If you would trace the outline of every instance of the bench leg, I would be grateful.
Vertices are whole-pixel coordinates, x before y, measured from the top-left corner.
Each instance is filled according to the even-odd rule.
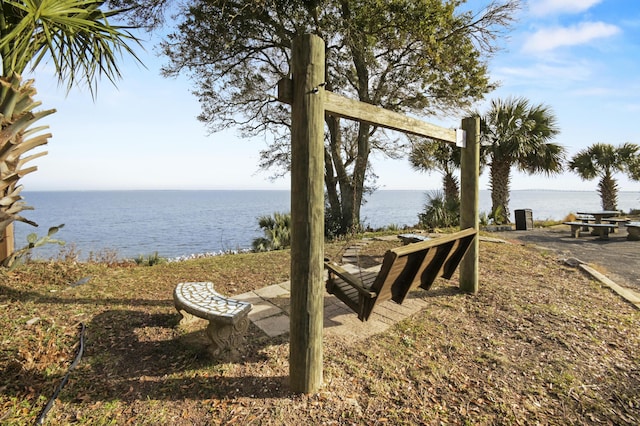
[[[628,231],[627,240],[632,241],[640,241],[640,228],[634,227],[628,227],[627,230]]]
[[[179,324],[182,326],[186,326],[186,325],[194,323],[201,320],[202,319],[176,307],[176,309],[178,312],[180,316]]]
[[[248,316],[241,318],[233,325],[226,323],[210,320],[207,328],[206,333],[212,343],[211,352],[215,355],[229,351],[235,351],[244,340],[244,336],[248,328],[250,322]]]
[[[582,226],[578,225],[571,225],[571,236],[574,238],[579,238]]]
[[[605,227],[600,227],[595,229],[594,230],[594,231],[598,230],[597,231],[599,239],[604,240],[609,240],[609,228]]]

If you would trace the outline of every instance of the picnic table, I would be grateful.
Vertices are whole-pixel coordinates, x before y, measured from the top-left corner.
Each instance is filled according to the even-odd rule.
[[[618,211],[608,210],[604,210],[602,211],[597,211],[577,212],[578,215],[585,216],[592,216],[594,219],[594,223],[598,223],[596,224],[602,223],[602,219],[605,218],[618,216],[621,213]]]
[[[581,230],[587,231],[592,227],[592,235],[597,235],[600,239],[607,240],[609,237],[609,231],[614,232],[614,229],[618,226],[611,223],[602,223],[603,218],[604,219],[620,215],[618,211],[608,210],[603,210],[601,211],[588,211],[576,212],[580,217],[581,222],[564,222],[564,224],[571,226],[572,237],[579,238]]]

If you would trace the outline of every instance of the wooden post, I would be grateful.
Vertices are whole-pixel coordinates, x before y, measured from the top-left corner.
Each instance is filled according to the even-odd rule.
[[[323,354],[322,349],[323,316],[324,228],[324,84],[324,41],[315,35],[305,35],[292,41],[292,78],[293,82],[291,144],[291,214],[292,218],[291,241],[291,296],[290,319],[290,385],[293,392],[311,393],[317,391],[322,383]]]
[[[480,143],[480,119],[476,117],[462,119],[462,129],[466,131],[466,146],[462,149],[461,158],[461,190],[460,223],[461,230],[472,227],[478,231],[479,227],[478,211],[479,207],[479,187],[478,183],[479,177]],[[473,293],[478,292],[479,240],[477,235],[460,264],[460,289],[466,292]]]
[[[14,251],[14,224],[12,223],[7,226],[3,232],[0,232],[0,261],[5,259],[11,255]]]

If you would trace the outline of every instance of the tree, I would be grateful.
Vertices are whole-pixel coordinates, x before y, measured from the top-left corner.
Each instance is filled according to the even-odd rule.
[[[245,137],[268,133],[272,136],[267,149],[262,152],[261,167],[276,169],[275,176],[285,174],[290,166],[288,129],[290,117],[288,107],[272,100],[278,81],[289,75],[291,39],[306,33],[315,33],[326,42],[326,89],[398,112],[426,115],[436,112],[448,112],[467,107],[492,89],[485,61],[493,51],[496,36],[511,23],[513,14],[519,5],[518,0],[508,0],[503,3],[491,2],[481,13],[455,12],[460,1],[424,0],[398,0],[387,2],[372,0],[331,0],[323,1],[277,0],[269,1],[195,0],[177,14],[180,20],[176,31],[169,35],[161,48],[171,62],[163,69],[167,77],[190,72],[202,109],[199,118],[215,131],[236,125]],[[379,150],[390,156],[400,155],[401,144],[370,124],[346,122],[328,114],[326,118],[327,134],[325,148],[325,182],[330,217],[338,218],[338,231],[344,233],[359,226],[360,207],[373,175],[369,162],[371,151]],[[166,3],[161,0],[119,0],[120,4],[143,3],[150,7]],[[135,17],[149,23],[141,9],[134,9]]]
[[[442,186],[445,199],[459,199],[459,180],[455,173],[460,167],[460,149],[454,145],[426,139],[413,144],[409,159],[410,163],[415,169],[428,172],[434,170],[439,171],[442,175]]]
[[[425,212],[418,214],[419,222],[420,226],[430,230],[440,227],[444,228],[456,226],[460,226],[460,199],[457,197],[448,197],[441,191],[436,190],[428,193],[426,197]]]
[[[509,217],[509,199],[511,170],[514,165],[519,170],[530,174],[543,173],[548,175],[562,172],[566,151],[564,147],[550,142],[559,132],[555,116],[549,107],[541,104],[531,105],[527,99],[521,97],[515,98],[511,97],[506,99],[493,99],[489,110],[481,119],[481,139],[484,146],[482,152],[490,172],[490,179],[492,206],[491,216],[496,223],[505,223]]]
[[[1,0],[0,5],[0,53],[2,61],[3,76],[10,77],[13,73],[21,75],[28,67],[34,71],[43,60],[50,60],[61,84],[66,83],[68,91],[77,83],[85,83],[94,95],[99,77],[104,76],[114,83],[121,75],[117,63],[117,57],[125,52],[137,58],[127,41],[139,42],[129,31],[127,27],[109,24],[109,19],[113,18],[124,11],[104,11],[100,9],[104,2],[99,0]]]
[[[636,181],[640,181],[640,156],[637,156],[631,163],[629,166],[629,174],[631,179]]]
[[[617,198],[618,188],[617,181],[613,176],[615,172],[627,173],[631,179],[638,180],[638,165],[640,161],[640,146],[630,143],[625,143],[617,147],[603,143],[596,143],[574,155],[569,163],[569,168],[575,172],[584,180],[589,180],[599,177],[598,192],[601,198],[602,208],[606,210],[617,210]]]
[[[36,167],[23,168],[25,163],[46,154],[42,152],[25,157],[25,153],[47,143],[50,134],[38,134],[47,127],[30,127],[38,120],[56,110],[33,112],[41,104],[32,100],[36,92],[31,81],[23,83],[21,75],[28,70],[34,70],[44,61],[50,61],[60,83],[67,83],[67,91],[75,85],[85,83],[94,96],[99,76],[105,76],[113,82],[121,75],[116,62],[117,56],[125,51],[138,59],[126,42],[138,40],[123,27],[111,25],[108,20],[117,15],[119,11],[101,11],[103,1],[85,0],[0,0],[0,58],[2,65],[0,104],[2,114],[0,146],[0,236],[7,241],[13,240],[9,226],[17,220],[36,225],[18,214],[29,208],[24,203],[20,194],[22,187],[18,182],[23,176],[36,170]],[[10,255],[14,248],[4,246],[0,258]]]

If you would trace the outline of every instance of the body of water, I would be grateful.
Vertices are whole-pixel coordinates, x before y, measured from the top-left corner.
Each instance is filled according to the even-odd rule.
[[[56,237],[75,246],[84,260],[92,253],[116,252],[120,258],[132,258],[157,252],[161,256],[170,258],[198,254],[250,248],[252,240],[262,235],[257,223],[258,216],[290,211],[290,191],[236,191],[208,190],[204,191],[71,191],[27,192],[23,194],[26,203],[36,209],[24,212],[24,216],[39,224],[38,229],[16,221],[16,248],[24,247],[28,233],[35,232],[39,235],[45,235],[49,227],[65,224]],[[512,191],[510,199],[511,221],[514,209],[531,209],[534,220],[560,219],[577,210],[601,210],[600,199],[596,192],[561,191]],[[361,216],[363,224],[375,228],[391,225],[415,225],[426,201],[426,191],[414,191],[380,190],[371,195],[362,209]],[[640,209],[640,192],[620,192],[619,197],[619,208],[625,211]],[[35,257],[47,258],[58,255],[60,247],[53,245],[47,245],[34,250]],[[491,205],[489,191],[480,191],[480,212],[489,213]]]

